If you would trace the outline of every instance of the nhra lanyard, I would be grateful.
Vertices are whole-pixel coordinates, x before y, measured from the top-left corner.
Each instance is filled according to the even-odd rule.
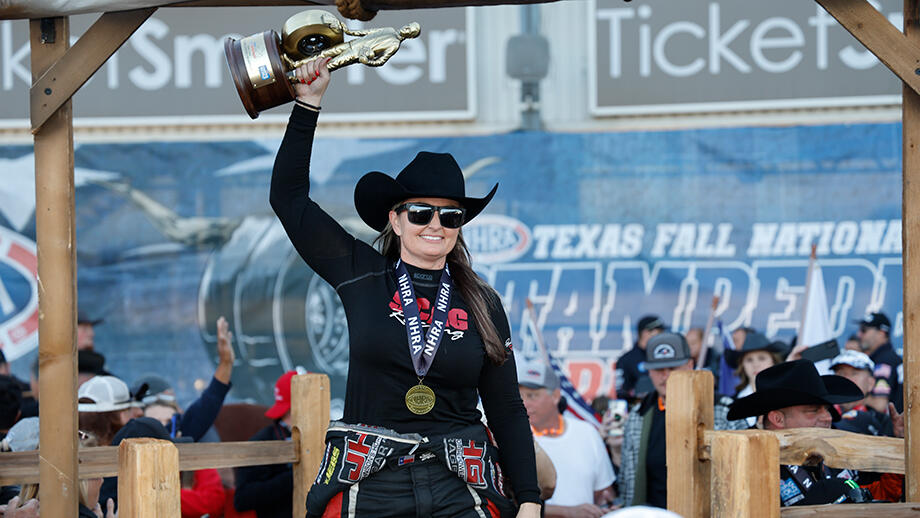
[[[397,276],[398,292],[403,308],[406,329],[410,354],[415,370],[420,382],[426,375],[442,340],[450,306],[451,294],[453,286],[449,270],[446,263],[441,275],[439,290],[432,311],[432,320],[427,333],[423,333],[421,317],[414,290],[408,270],[402,261],[398,260],[395,267]]]
[[[781,480],[781,502],[782,506],[790,506],[804,499],[806,493],[813,489],[818,482],[817,477],[833,478],[831,473],[822,462],[818,467],[818,473],[813,477],[804,467],[795,465],[786,465],[785,467],[794,478],[790,479]],[[853,480],[847,477],[852,475],[848,470],[844,470],[837,478],[842,478],[845,485],[850,488],[859,488],[858,484]],[[800,492],[796,495],[795,492],[787,493],[786,489],[789,482],[793,483],[798,487]],[[835,504],[843,502],[847,500],[847,494],[842,494],[833,502],[826,502]]]
[[[781,480],[781,502],[782,506],[790,506],[800,501],[805,499],[806,493],[813,489],[817,481],[808,472],[804,467],[796,465],[786,465],[785,467],[790,474],[792,474],[792,478]],[[789,491],[788,485],[791,483],[798,487],[798,491]]]

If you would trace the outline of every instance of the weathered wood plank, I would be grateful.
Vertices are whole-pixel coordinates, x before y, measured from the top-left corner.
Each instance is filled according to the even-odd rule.
[[[878,472],[905,473],[904,453],[904,439],[871,436],[831,429],[803,428],[799,429],[768,432],[776,434],[780,444],[779,463],[797,465],[809,464],[812,459],[823,458],[826,465],[836,468],[848,468]],[[714,432],[705,432],[704,446],[700,451],[700,458],[711,460],[713,454],[709,448]],[[734,433],[756,433],[750,430]]]
[[[708,518],[710,513],[710,462],[700,460],[698,454],[704,431],[713,429],[714,413],[713,407],[714,385],[712,373],[707,370],[677,371],[669,375],[667,391],[666,434],[667,439],[666,460],[668,473],[667,482],[667,508],[686,518]]]
[[[760,431],[749,431],[745,432],[713,432],[711,444],[713,454],[711,482],[712,486],[711,512],[713,517],[754,518],[779,516],[780,498],[779,465],[776,461],[779,454],[779,442],[773,433]]]
[[[328,376],[323,374],[306,374],[293,377],[291,381],[292,413],[292,428],[294,443],[300,462],[294,463],[294,488],[293,501],[294,516],[304,516],[306,512],[306,496],[316,476],[322,462],[325,450],[325,435],[329,424],[330,408],[330,382]]]
[[[173,442],[149,438],[125,439],[118,447],[119,455],[118,497],[119,503],[118,514],[123,518],[157,518],[181,516],[180,494],[179,459],[178,452]]]
[[[815,0],[835,19],[905,83],[916,92],[920,92],[920,75],[914,73],[920,66],[920,44],[912,39],[906,37],[866,0]],[[907,23],[909,11],[905,8],[905,24]]]
[[[74,95],[85,83],[106,61],[155,11],[156,7],[144,9],[105,13],[88,29],[66,53],[57,60],[34,81],[30,91],[30,113],[32,132],[37,132],[53,113]]]
[[[920,516],[920,505],[913,503],[873,503],[871,504],[822,505],[810,506],[798,506],[783,508],[780,513],[781,518],[804,518],[822,516],[832,516],[836,518],[864,518],[874,516],[879,516],[887,518],[915,518]]]
[[[904,385],[905,421],[906,429],[915,433],[907,433],[904,456],[907,473],[905,484],[905,500],[912,502],[920,502],[920,430],[920,411],[914,410],[920,401],[920,352],[917,348],[920,344],[920,326],[917,319],[920,308],[920,248],[920,176],[920,97],[915,87],[904,84],[902,90],[902,255],[904,334]],[[918,0],[904,0],[904,39],[914,45],[920,45],[920,27],[918,17]],[[914,54],[911,58],[920,59],[920,55]]]
[[[40,436],[41,464],[36,466],[41,483],[39,493],[45,516],[75,516],[77,511],[77,398],[75,341],[76,337],[76,265],[73,130],[72,103],[67,99],[48,114],[48,123],[34,138],[35,166],[35,208],[39,315],[37,324],[39,333],[39,392],[47,396],[40,398]],[[30,20],[31,66],[33,81],[56,63],[68,51],[70,32],[68,18]]]
[[[241,442],[176,444],[179,455],[179,470],[186,471],[208,468],[226,468],[257,465],[294,463],[299,459],[291,441],[243,441]],[[0,453],[0,485],[38,482],[38,452]],[[118,471],[118,447],[109,446],[80,449],[79,454],[79,479],[102,477],[116,476]]]

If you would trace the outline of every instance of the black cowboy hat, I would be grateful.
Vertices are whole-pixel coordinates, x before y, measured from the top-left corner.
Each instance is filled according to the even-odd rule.
[[[395,179],[384,173],[377,171],[367,173],[358,182],[355,188],[354,199],[357,212],[364,222],[377,231],[382,231],[388,223],[388,213],[396,204],[410,198],[421,197],[444,198],[458,201],[466,210],[465,223],[472,219],[482,211],[495,194],[498,184],[483,198],[466,197],[464,177],[461,169],[451,154],[446,153],[423,152],[418,153],[414,159],[397,175]]]
[[[725,349],[724,354],[726,362],[731,368],[738,368],[740,360],[746,353],[761,350],[782,355],[787,354],[787,346],[782,342],[778,341],[770,342],[763,334],[756,332],[748,332],[740,350]]]
[[[764,415],[770,411],[798,405],[807,405],[811,404],[828,405],[834,421],[840,420],[840,415],[832,405],[860,400],[866,396],[857,385],[842,376],[830,375],[821,376],[811,361],[805,360],[796,360],[779,364],[761,371],[755,379],[756,392],[735,401],[729,408],[728,419],[735,420],[748,417]]]

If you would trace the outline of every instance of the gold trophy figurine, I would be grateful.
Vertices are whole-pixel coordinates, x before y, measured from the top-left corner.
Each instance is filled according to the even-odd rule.
[[[292,84],[299,81],[294,77],[294,70],[311,60],[331,58],[327,66],[330,71],[355,63],[381,67],[399,48],[403,40],[420,35],[420,24],[413,22],[398,29],[390,28],[351,30],[336,17],[322,10],[307,10],[290,17],[285,23],[280,37],[273,29],[237,40],[232,38],[225,40],[225,54],[237,91],[248,114],[255,120],[261,111],[290,102],[296,97]],[[347,42],[343,38],[347,35],[355,37]]]

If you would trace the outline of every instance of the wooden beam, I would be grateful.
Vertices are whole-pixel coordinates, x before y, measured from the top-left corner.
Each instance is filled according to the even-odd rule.
[[[125,439],[118,447],[119,458],[118,487],[119,506],[118,515],[122,518],[160,518],[181,516],[178,451],[172,442],[149,438]]]
[[[297,462],[298,458],[292,443],[288,441],[244,441],[240,442],[206,443],[182,443],[176,445],[179,453],[179,471],[191,471],[207,468],[227,468],[273,464],[285,464]],[[38,469],[38,451],[7,453],[0,454],[0,485],[14,485],[39,482]],[[113,446],[81,448],[78,453],[79,479],[116,476],[118,472],[118,447]]]
[[[807,506],[796,506],[783,508],[780,514],[782,518],[801,518],[825,516],[832,516],[836,518],[863,518],[871,516],[880,516],[886,518],[920,518],[920,506],[914,503],[871,503],[869,504],[848,504],[844,505],[834,504]]]
[[[835,19],[905,83],[916,92],[920,92],[920,76],[917,72],[920,67],[920,43],[911,38],[906,37],[866,0],[815,0]],[[907,9],[904,10],[904,20],[906,25],[909,17]]]
[[[904,473],[904,439],[879,437],[831,429],[792,429],[773,432],[777,435],[780,445],[780,464],[793,465],[807,465],[811,460],[820,458],[829,466],[840,469],[847,468],[878,472]]]
[[[44,516],[77,516],[77,472],[76,335],[76,269],[74,219],[74,176],[72,106],[68,99],[51,113],[45,126],[34,137],[36,200],[36,229],[39,313],[39,373],[40,399],[40,432],[39,495]],[[30,20],[31,69],[34,81],[66,53],[69,46],[69,20],[65,18]]]
[[[362,0],[361,3],[363,8],[370,11],[387,10],[399,10],[429,8],[442,8],[453,7],[527,4],[548,3],[556,0]]]
[[[361,4],[367,10],[403,10],[410,9],[500,5],[549,3],[557,0],[362,0]],[[335,0],[189,0],[189,1],[161,6],[165,8],[180,7],[214,7],[237,6],[299,6],[310,9],[311,4],[321,7],[336,6]]]
[[[750,518],[779,516],[780,509],[779,443],[775,435],[769,432],[757,431],[743,432],[714,432],[712,439],[712,516],[716,518]]]
[[[33,80],[33,84],[30,90],[30,111],[32,134],[36,133],[54,112],[74,95],[82,86],[129,37],[155,12],[156,7],[136,10],[104,13],[79,39],[68,51]]]
[[[335,6],[335,0],[235,0],[192,0],[184,2],[162,6],[167,8],[178,7],[223,7],[232,6],[236,7],[257,6],[261,7],[272,6],[297,6],[307,8],[314,7],[311,4],[321,7]]]
[[[904,330],[903,341],[904,376],[905,446],[904,456],[906,469],[905,498],[908,502],[920,502],[920,406],[920,375],[920,305],[920,215],[920,142],[920,97],[916,88],[909,87],[906,82],[902,88],[902,256]],[[915,45],[920,45],[920,26],[918,22],[918,0],[904,0],[904,39]]]
[[[667,380],[668,410],[665,414],[667,446],[666,450],[667,482],[667,508],[685,518],[708,518],[710,513],[710,463],[699,459],[699,450],[704,438],[704,430],[713,430],[714,414],[713,406],[714,396],[714,381],[712,373],[707,370],[675,371]]]
[[[831,429],[806,428],[768,432],[777,435],[780,446],[779,459],[781,464],[806,465],[812,460],[822,459],[829,467],[863,470],[878,472],[905,473],[904,452],[904,439],[871,436]],[[712,458],[711,448],[707,447],[711,442],[715,432],[707,431],[704,435],[704,447],[700,449],[700,457],[707,460]]]
[[[306,374],[292,377],[291,390],[292,405],[291,410],[293,441],[300,460],[293,467],[293,515],[300,518],[306,514],[306,496],[319,470],[325,450],[325,435],[329,424],[330,408],[330,382],[328,376],[321,374]]]

